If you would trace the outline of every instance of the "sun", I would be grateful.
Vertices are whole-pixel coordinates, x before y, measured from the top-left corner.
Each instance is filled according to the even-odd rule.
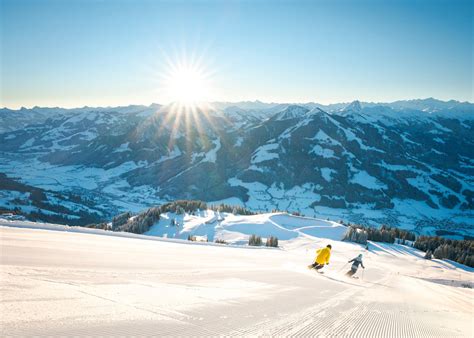
[[[166,78],[166,84],[165,84],[167,95],[173,103],[178,103],[185,106],[197,106],[210,99],[210,89],[209,78],[204,68],[194,64],[181,63],[171,66]]]
[[[170,154],[175,151],[178,141],[181,152],[183,150],[183,138],[186,153],[193,153],[196,146],[196,138],[186,135],[197,135],[201,142],[198,142],[203,151],[210,151],[210,148],[206,148],[212,137],[219,137],[222,123],[227,123],[227,119],[215,106],[216,95],[223,90],[218,84],[218,74],[220,69],[211,57],[196,52],[184,53],[177,53],[172,57],[164,52],[161,58],[157,58],[158,63],[150,72],[157,83],[156,91],[162,104],[154,116],[160,121],[156,131],[156,135],[165,135],[169,132],[169,138],[167,148]]]

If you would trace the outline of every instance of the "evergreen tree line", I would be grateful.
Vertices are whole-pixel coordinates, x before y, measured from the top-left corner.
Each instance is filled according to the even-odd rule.
[[[117,231],[120,227],[127,223],[128,221],[132,216],[133,215],[129,212],[124,212],[126,213],[119,214],[112,218],[112,229],[113,231]]]
[[[266,245],[268,247],[278,247],[278,239],[277,237],[269,236],[271,237],[267,238]]]
[[[261,236],[258,236],[254,234],[252,234],[249,238],[248,245],[251,246],[260,246],[263,244]],[[269,236],[266,241],[265,246],[270,247],[278,247],[278,238],[273,236]]]
[[[249,238],[248,245],[251,246],[260,246],[262,245],[262,241],[261,237],[254,234],[252,234]]]
[[[474,241],[470,240],[453,240],[435,236],[419,236],[414,245],[415,248],[432,254],[436,259],[448,259],[466,265],[470,267],[474,267]]]
[[[87,212],[83,210],[80,210],[74,214],[74,218],[68,216],[68,209],[59,207],[57,208],[53,207],[49,207],[49,210],[45,211],[52,211],[56,213],[47,213],[38,208],[36,211],[31,211],[30,213],[18,212],[16,213],[23,215],[29,220],[37,222],[39,221],[49,223],[70,225],[71,226],[87,226],[87,224],[94,224],[103,220],[104,219],[97,214]]]
[[[142,234],[149,230],[152,225],[159,221],[161,212],[160,207],[153,207],[134,216],[129,212],[121,214],[113,218],[112,223],[112,231],[122,231],[129,232],[137,234]]]
[[[159,207],[161,213],[172,212],[177,214],[190,213],[194,213],[200,210],[205,210],[208,208],[206,203],[202,201],[198,200],[176,200],[178,201],[169,202],[164,204]]]
[[[219,205],[213,205],[209,206],[209,209],[219,212],[224,212],[231,213],[235,215],[254,215],[258,214],[245,208],[240,206],[237,206],[225,204],[221,204]]]
[[[350,224],[343,240],[350,241],[366,245],[367,240],[378,242],[394,243],[397,238],[401,244],[409,243],[406,241],[414,242],[413,246],[418,249],[427,253],[425,258],[430,258],[433,256],[438,259],[448,259],[466,265],[470,267],[474,267],[474,240],[457,240],[447,239],[437,236],[421,236],[417,237],[414,233],[402,229],[394,228],[382,225],[380,229],[354,224]]]
[[[347,231],[344,236],[343,241],[349,241],[362,244],[367,244],[368,236],[368,232],[364,229],[353,227],[351,225]]]
[[[370,227],[356,224],[349,225],[349,229],[346,233],[344,240],[352,241],[357,243],[366,244],[368,240],[379,242],[394,243],[396,239],[400,239],[401,244],[405,244],[405,241],[416,241],[416,235],[409,231],[384,225],[379,228]]]
[[[394,227],[390,227],[383,224],[381,228],[390,231],[394,238],[400,239],[403,241],[415,241],[417,237],[415,233],[405,230]]]

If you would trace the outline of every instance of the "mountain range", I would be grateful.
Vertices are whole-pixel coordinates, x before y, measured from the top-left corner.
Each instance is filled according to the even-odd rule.
[[[199,199],[209,202],[241,205],[255,211],[279,210],[349,222],[374,225],[386,224],[412,230],[422,234],[438,234],[455,238],[474,236],[474,103],[430,99],[384,103],[355,102],[326,105],[315,103],[291,104],[255,102],[215,102],[202,107],[184,110],[178,104],[162,105],[65,109],[61,108],[0,109],[0,208],[18,210],[32,218],[77,225],[110,219],[115,214],[129,210],[135,212],[166,201],[181,199]]]

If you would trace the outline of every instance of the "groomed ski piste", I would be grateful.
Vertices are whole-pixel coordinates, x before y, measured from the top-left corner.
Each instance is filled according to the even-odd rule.
[[[282,213],[245,216],[203,211],[194,215],[165,214],[146,234],[141,235],[33,222],[0,220],[1,262],[0,336],[291,336],[410,337],[474,337],[473,316],[474,310],[473,269],[445,260],[424,260],[424,253],[407,246],[370,242],[368,251],[362,245],[341,241],[347,228],[337,223],[318,219],[297,217]],[[331,264],[323,268],[323,275],[306,267],[314,260],[316,249],[332,244]],[[280,248],[250,247],[245,244],[251,234],[278,237]],[[347,261],[361,253],[364,257],[365,270],[359,269],[354,279],[344,275],[351,268]],[[210,242],[193,242],[185,240],[190,235]],[[224,240],[229,245],[212,243],[217,239]],[[171,226],[172,218],[180,226]]]

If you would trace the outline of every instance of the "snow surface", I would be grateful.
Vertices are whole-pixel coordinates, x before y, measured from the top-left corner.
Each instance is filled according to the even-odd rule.
[[[258,163],[274,159],[278,159],[279,155],[277,153],[269,152],[272,150],[277,150],[280,144],[276,143],[270,143],[272,144],[267,144],[258,148],[257,149],[253,155],[251,163],[255,164]]]
[[[377,190],[383,188],[387,189],[387,186],[379,181],[364,170],[361,170],[356,172],[350,181],[350,182],[358,184],[367,187],[367,188]]]
[[[215,163],[216,159],[216,156],[218,151],[221,147],[221,145],[220,138],[216,138],[218,139],[213,140],[213,145],[214,143],[215,147],[206,153],[205,158],[200,162],[210,162]]]
[[[320,168],[321,174],[322,176],[326,181],[331,182],[332,180],[332,173],[333,173],[337,172],[333,169],[325,167],[326,168]]]
[[[322,143],[326,143],[332,145],[341,145],[340,143],[329,136],[322,130],[318,130],[317,134],[312,138],[309,140],[316,140]]]
[[[318,156],[326,158],[334,158],[334,151],[331,149],[323,148],[318,144],[313,147],[313,149],[308,153],[313,153]]]
[[[290,210],[295,207],[299,209],[303,214],[310,215],[314,214],[314,209],[310,205],[320,200],[321,196],[313,191],[316,189],[317,191],[319,186],[311,183],[306,183],[301,186],[295,186],[290,189],[285,189],[281,186],[278,186],[274,183],[269,187],[259,182],[244,182],[234,177],[228,180],[228,183],[232,186],[240,186],[245,187],[248,191],[249,198],[244,205],[252,210],[261,210],[261,211],[277,209],[278,210]]]
[[[462,286],[473,284],[473,269],[449,261],[423,260],[423,253],[412,248],[396,244],[369,243],[369,252],[357,244],[338,241],[342,228],[331,222],[282,214],[240,216],[204,211],[197,215],[183,215],[183,228],[197,230],[220,221],[233,234],[230,239],[252,232],[280,231],[287,240],[280,239],[280,249],[270,249],[166,239],[149,236],[31,222],[0,220],[0,237],[2,244],[0,268],[0,331],[1,336],[21,335],[26,336],[219,336],[296,336],[425,337],[473,337],[472,321],[474,290]],[[321,275],[305,267],[314,259],[314,250],[329,243],[333,245],[330,263]],[[366,269],[357,273],[358,279],[343,276],[349,268],[347,261],[362,252]]]
[[[128,142],[121,144],[115,151],[114,149],[114,153],[118,152],[122,152],[131,151],[131,149],[129,147],[129,142]]]

